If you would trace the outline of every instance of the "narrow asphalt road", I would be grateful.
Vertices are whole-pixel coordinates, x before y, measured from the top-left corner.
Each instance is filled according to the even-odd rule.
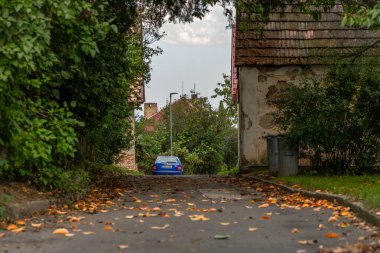
[[[316,252],[322,248],[372,240],[377,229],[364,224],[344,208],[327,202],[306,199],[299,195],[286,193],[272,186],[262,184],[246,178],[219,177],[213,176],[182,176],[178,177],[152,176],[119,178],[106,189],[96,189],[85,199],[73,205],[79,210],[66,209],[50,210],[50,214],[33,217],[19,224],[23,231],[19,233],[8,231],[0,238],[0,252],[14,253],[19,252],[60,252],[64,253],[85,252],[130,252],[205,252],[235,252]],[[67,228],[66,235],[52,233],[58,228]]]

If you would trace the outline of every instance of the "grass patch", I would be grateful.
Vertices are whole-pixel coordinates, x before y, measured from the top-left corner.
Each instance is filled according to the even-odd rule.
[[[341,194],[349,196],[356,200],[360,200],[366,208],[380,210],[380,176],[376,175],[377,176],[302,176],[286,177],[282,177],[276,178],[280,181],[282,181],[288,184],[296,184],[300,185],[302,189],[309,190],[320,190],[335,194]]]
[[[235,167],[231,167],[233,168],[224,168],[217,173],[219,175],[234,175],[238,174],[239,170],[239,168]]]

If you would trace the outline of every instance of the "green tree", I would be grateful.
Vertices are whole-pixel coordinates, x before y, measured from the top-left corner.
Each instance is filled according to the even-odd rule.
[[[217,84],[217,88],[214,89],[215,94],[211,96],[212,98],[221,97],[222,107],[223,105],[223,110],[225,110],[227,114],[227,116],[231,118],[232,122],[236,124],[238,119],[237,108],[237,103],[232,100],[232,90],[231,77],[223,73],[224,83],[219,83]]]
[[[206,98],[200,98],[193,100],[183,97],[172,104],[173,122],[173,148],[174,154],[178,155],[185,166],[185,173],[208,174],[217,172],[228,167],[236,166],[237,154],[237,129],[232,123],[228,113],[224,108],[222,102],[219,110],[214,110]],[[157,155],[169,155],[170,146],[169,125],[169,117],[168,108],[165,108],[162,120],[156,124],[156,132],[145,132],[143,127],[138,127],[137,144],[138,148],[137,155],[140,164],[144,165],[147,160],[149,168]],[[145,124],[148,122],[142,121],[138,124]],[[158,148],[151,149],[153,146]],[[149,142],[153,143],[151,146]]]

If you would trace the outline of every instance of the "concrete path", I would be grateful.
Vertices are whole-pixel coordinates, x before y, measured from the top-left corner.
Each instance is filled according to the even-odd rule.
[[[324,248],[351,243],[378,240],[373,236],[377,229],[366,225],[342,207],[336,206],[326,201],[315,201],[296,194],[290,194],[274,187],[247,179],[225,177],[191,176],[168,177],[164,176],[147,176],[143,177],[130,177],[116,180],[114,185],[117,198],[112,201],[102,198],[93,204],[105,207],[94,214],[78,211],[71,212],[66,210],[59,211],[54,215],[37,216],[27,220],[24,231],[18,233],[7,231],[0,240],[0,252],[14,253],[19,252],[52,252],[61,253],[90,252],[94,253],[108,252],[155,252],[202,252],[206,253],[241,252],[316,252]],[[66,228],[69,234],[64,235],[52,233],[58,228]]]

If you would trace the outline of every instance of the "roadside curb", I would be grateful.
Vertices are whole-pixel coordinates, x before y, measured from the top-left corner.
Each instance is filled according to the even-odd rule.
[[[364,209],[362,203],[358,202],[351,202],[347,196],[341,195],[323,193],[317,192],[313,192],[294,188],[260,178],[251,176],[247,177],[261,182],[263,183],[274,185],[292,193],[300,193],[305,196],[309,197],[313,197],[317,199],[322,199],[348,207],[349,207],[352,212],[356,213],[358,217],[373,225],[380,227],[380,218],[379,218],[372,214],[368,211]]]
[[[49,207],[50,206],[59,202],[57,199],[47,199],[43,200],[40,200],[28,201],[20,203],[12,203],[5,206],[5,216],[13,220],[21,219],[25,217],[25,216],[29,216],[35,213],[46,211]]]

